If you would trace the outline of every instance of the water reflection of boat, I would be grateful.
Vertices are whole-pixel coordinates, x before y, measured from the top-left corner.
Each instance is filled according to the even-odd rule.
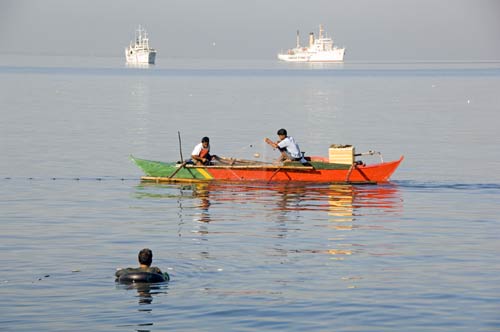
[[[369,209],[382,209],[387,212],[400,210],[402,201],[396,186],[388,184],[380,186],[344,186],[334,185],[330,186],[329,201],[329,209],[328,213],[330,217],[330,221],[334,223],[337,230],[352,230],[356,212],[359,216],[367,214]]]
[[[198,216],[197,220],[201,222],[207,223],[211,221],[209,210],[211,204],[209,197],[210,192],[207,184],[203,183],[193,184],[193,197],[197,198],[199,201],[196,206],[198,209]]]
[[[282,256],[298,253],[308,253],[333,255],[332,259],[340,260],[347,256],[367,250],[360,239],[368,232],[387,230],[385,220],[390,220],[402,210],[403,206],[401,195],[396,184],[384,184],[376,186],[356,185],[309,184],[285,182],[271,183],[230,183],[226,182],[184,183],[164,183],[142,182],[139,186],[141,198],[163,199],[171,201],[171,207],[178,203],[179,235],[186,225],[185,218],[198,223],[188,224],[190,233],[199,234],[201,242],[216,234],[220,236],[229,236],[242,231],[242,219],[248,224],[250,230],[254,226],[266,229],[265,233],[259,233],[258,237],[262,236],[283,239],[296,235],[305,236],[311,230],[311,234],[317,234],[313,230],[322,229],[321,234],[327,234],[323,241],[317,242],[317,238],[312,239],[305,245],[285,249],[280,241],[272,247],[273,253]],[[234,224],[236,228],[221,226]],[[212,223],[218,224],[217,228],[213,228]],[[204,255],[209,252],[205,250],[200,253]],[[255,226],[252,222],[260,223]]]
[[[212,205],[211,201],[216,200],[220,203],[259,202],[266,196],[265,202],[276,201],[277,210],[288,211],[324,211],[329,215],[335,217],[353,216],[356,211],[371,208],[384,209],[385,211],[396,210],[400,209],[401,201],[397,185],[385,184],[374,186],[343,184],[307,184],[287,182],[245,184],[237,182],[199,182],[187,184],[183,183],[166,183],[142,182],[136,187],[142,189],[136,194],[141,198],[147,197],[152,198],[178,199],[181,197],[197,199],[198,203],[194,204],[198,209],[208,211]],[[148,188],[156,190],[144,190]],[[160,190],[168,188],[172,190]]]
[[[337,222],[346,222],[353,221],[354,208],[353,204],[354,200],[355,190],[353,186],[332,185],[329,187],[330,191],[328,198],[329,208],[328,215],[334,217]]]

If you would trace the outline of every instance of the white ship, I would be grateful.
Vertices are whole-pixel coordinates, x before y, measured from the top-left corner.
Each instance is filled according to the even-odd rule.
[[[323,25],[320,25],[318,38],[315,38],[314,33],[309,34],[309,47],[301,47],[300,42],[299,31],[297,31],[296,47],[287,51],[286,53],[278,53],[278,59],[289,62],[343,62],[345,50],[345,48],[339,48],[334,46],[333,39],[324,35]]]
[[[125,49],[126,62],[132,64],[155,64],[156,50],[149,47],[149,39],[145,30],[140,26],[139,26],[136,32],[135,41],[131,41],[130,45]]]

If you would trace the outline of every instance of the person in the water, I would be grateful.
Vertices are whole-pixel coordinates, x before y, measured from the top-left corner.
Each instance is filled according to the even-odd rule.
[[[137,268],[130,268],[132,267],[117,270],[115,275],[118,280],[121,276],[138,272],[145,272],[157,274],[161,275],[167,280],[169,280],[169,276],[167,272],[163,273],[160,268],[155,266],[151,266],[153,257],[152,251],[148,248],[145,248],[140,251],[138,255],[139,267]]]

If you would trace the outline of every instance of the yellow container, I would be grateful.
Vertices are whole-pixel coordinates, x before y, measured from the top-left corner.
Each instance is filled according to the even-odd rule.
[[[352,165],[354,161],[354,147],[350,145],[342,145],[332,144],[329,149],[329,162],[332,163],[343,164],[347,164]]]

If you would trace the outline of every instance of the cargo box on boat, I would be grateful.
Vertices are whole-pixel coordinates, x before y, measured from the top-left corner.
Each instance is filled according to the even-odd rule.
[[[329,162],[331,163],[342,164],[347,164],[352,165],[354,161],[354,147],[351,145],[344,145],[332,144],[329,149]]]

